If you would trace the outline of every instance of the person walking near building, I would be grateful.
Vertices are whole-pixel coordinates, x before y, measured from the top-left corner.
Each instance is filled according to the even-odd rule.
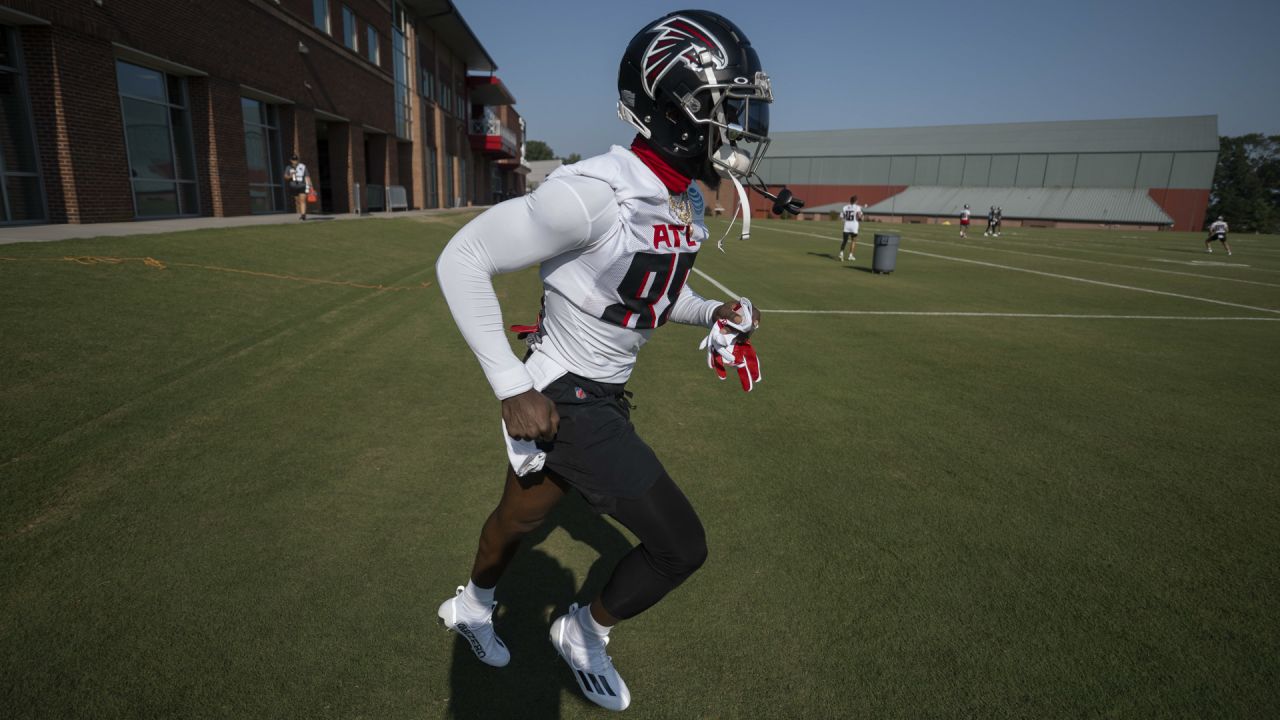
[[[299,219],[305,221],[306,219],[308,196],[312,191],[312,182],[306,165],[300,161],[298,155],[294,154],[290,156],[290,163],[284,174],[287,190],[295,199],[295,207],[299,215]]]
[[[1218,216],[1215,222],[1212,223],[1209,228],[1209,233],[1205,240],[1205,244],[1206,252],[1211,254],[1213,251],[1211,245],[1212,241],[1220,241],[1225,249],[1228,256],[1232,255],[1232,251],[1227,239],[1227,234],[1229,229],[1228,225],[1224,220],[1223,216]]]
[[[966,238],[967,229],[970,223],[970,219],[971,213],[969,205],[965,204],[960,214],[959,222],[960,224],[960,238]]]
[[[857,202],[857,196],[853,195],[849,198],[849,203],[842,208],[841,215],[843,222],[843,233],[839,256],[840,262],[844,261],[844,250],[847,242],[849,248],[848,261],[856,260],[854,256],[859,229],[859,224],[862,218],[862,208]]]

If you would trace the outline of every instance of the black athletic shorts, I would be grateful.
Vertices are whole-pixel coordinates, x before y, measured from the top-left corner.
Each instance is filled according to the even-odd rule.
[[[578,490],[597,513],[613,513],[617,498],[637,498],[644,494],[654,482],[666,472],[653,450],[638,436],[630,419],[630,405],[624,392],[624,385],[601,383],[568,373],[546,387],[542,392],[555,403],[560,418],[556,438],[549,442],[539,442],[538,447],[547,453],[545,469],[562,478]]]

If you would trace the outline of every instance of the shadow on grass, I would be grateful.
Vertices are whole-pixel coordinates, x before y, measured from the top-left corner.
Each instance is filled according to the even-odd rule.
[[[464,720],[503,718],[555,719],[561,717],[561,698],[564,690],[582,705],[595,707],[582,696],[573,677],[549,641],[550,622],[567,610],[570,602],[587,603],[600,592],[618,561],[632,548],[628,539],[602,517],[593,512],[575,491],[561,501],[539,530],[527,537],[498,587],[499,613],[495,620],[495,628],[512,653],[510,665],[494,669],[477,660],[462,637],[455,637],[450,674],[449,717]],[[585,543],[600,553],[580,589],[574,587],[574,574],[538,547],[557,526],[563,528],[574,540]]]
[[[807,254],[812,256],[825,258],[832,260],[837,260],[836,256],[830,253],[820,253],[809,251],[808,250]]]
[[[846,268],[844,269],[854,270],[870,274],[875,274],[871,267],[864,266],[850,265],[846,265],[842,267]]]

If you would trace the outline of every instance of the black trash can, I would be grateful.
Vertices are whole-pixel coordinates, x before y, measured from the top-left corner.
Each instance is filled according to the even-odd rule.
[[[891,233],[874,235],[874,250],[872,268],[873,272],[880,274],[892,273],[895,269],[899,243],[899,235]]]

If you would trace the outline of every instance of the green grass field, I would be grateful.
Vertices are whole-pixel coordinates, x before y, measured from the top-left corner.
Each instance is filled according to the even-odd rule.
[[[954,226],[866,226],[855,264],[836,263],[837,223],[757,222],[751,241],[703,250],[697,269],[767,311],[757,339],[765,380],[750,396],[706,369],[696,328],[669,325],[646,347],[634,378],[635,422],[702,514],[712,551],[708,565],[660,605],[617,629],[610,651],[634,694],[630,718],[1274,718],[1280,708],[1280,237],[1233,236],[1234,256],[1204,255],[1198,234],[1012,229],[999,239],[958,240]],[[505,459],[499,444],[498,406],[435,287],[434,258],[464,218],[364,220],[0,247],[0,716],[7,718],[598,718],[545,638],[550,620],[572,601],[591,598],[631,540],[573,499],[527,545],[500,588],[497,626],[515,655],[509,668],[490,670],[435,624],[435,606],[465,580],[479,526],[498,497]],[[509,323],[533,318],[539,291],[534,270],[498,279]],[[894,275],[870,274],[871,235],[890,228],[904,237]],[[723,296],[704,275],[690,281],[704,295]]]

